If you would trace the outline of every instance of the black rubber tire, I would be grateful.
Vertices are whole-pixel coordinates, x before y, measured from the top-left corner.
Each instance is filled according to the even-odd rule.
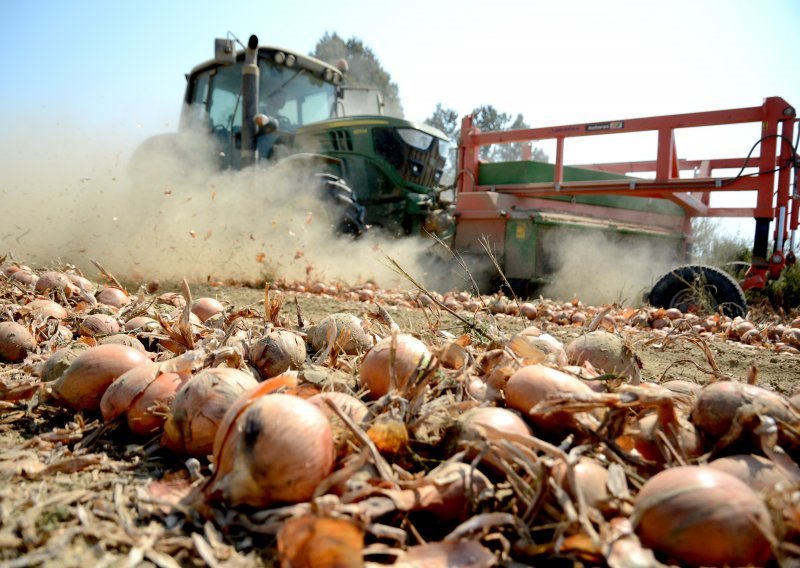
[[[343,179],[333,175],[325,173],[326,174],[318,174],[322,188],[323,196],[333,202],[334,206],[338,211],[338,219],[336,223],[337,233],[349,235],[356,237],[361,236],[367,229],[365,222],[365,208],[357,202],[354,192]]]
[[[659,279],[648,294],[648,300],[653,306],[667,308],[677,308],[684,312],[703,310],[715,312],[721,308],[723,313],[730,317],[745,316],[748,308],[743,290],[732,276],[720,269],[704,265],[685,265],[676,268]]]

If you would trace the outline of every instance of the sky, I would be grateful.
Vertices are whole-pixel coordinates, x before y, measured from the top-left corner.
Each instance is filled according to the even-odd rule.
[[[0,102],[5,122],[0,142],[33,146],[42,158],[86,142],[117,153],[123,161],[145,137],[176,129],[185,82],[184,73],[213,56],[213,40],[231,31],[243,41],[255,32],[262,43],[310,53],[326,31],[358,38],[370,47],[398,87],[407,118],[422,122],[440,103],[463,114],[484,103],[511,114],[522,113],[530,126],[548,126],[760,105],[766,96],[781,96],[791,103],[800,101],[800,79],[795,62],[800,51],[800,0],[550,1],[405,0],[401,2],[302,0],[186,1],[0,0],[3,14],[0,41],[4,76],[0,84]],[[678,155],[688,159],[744,156],[758,137],[758,127],[724,130],[721,135],[678,136]],[[615,147],[567,147],[567,162],[654,158],[655,142],[632,139]],[[0,154],[0,166],[16,158]]]

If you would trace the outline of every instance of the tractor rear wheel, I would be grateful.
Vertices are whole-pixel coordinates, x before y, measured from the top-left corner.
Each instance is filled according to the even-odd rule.
[[[334,205],[338,210],[338,219],[336,223],[337,233],[349,235],[356,237],[361,235],[366,230],[365,217],[365,208],[357,202],[354,192],[343,179],[331,174],[317,174],[320,180],[324,197],[333,201]]]
[[[724,314],[730,317],[744,316],[748,310],[744,292],[734,278],[724,271],[710,266],[700,265],[687,265],[678,267],[661,277],[652,288],[647,299],[654,307],[677,308],[684,312],[715,312],[721,309]]]

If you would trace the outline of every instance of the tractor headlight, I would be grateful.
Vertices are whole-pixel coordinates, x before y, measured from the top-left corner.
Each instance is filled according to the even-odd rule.
[[[413,129],[405,129],[397,129],[396,131],[403,141],[415,148],[423,151],[429,148],[434,137],[421,131]]]

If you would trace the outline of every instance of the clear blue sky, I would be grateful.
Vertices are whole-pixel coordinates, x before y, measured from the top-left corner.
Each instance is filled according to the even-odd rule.
[[[651,1],[435,1],[371,2],[354,0],[281,2],[273,1],[75,1],[5,0],[0,48],[4,61],[0,93],[3,108],[39,112],[70,112],[90,122],[104,123],[124,119],[117,126],[130,129],[137,122],[153,132],[178,115],[184,72],[213,55],[213,38],[231,30],[243,39],[255,32],[262,42],[308,52],[326,31],[358,37],[371,47],[397,84],[408,116],[419,121],[429,115],[438,101],[463,113],[485,102],[511,113],[521,112],[535,125],[756,105],[766,96],[779,95],[792,102],[800,100],[800,76],[795,65],[800,49],[800,4],[797,0]]]
[[[405,0],[401,2],[335,1],[184,1],[4,0],[0,50],[4,61],[0,95],[6,126],[46,115],[56,126],[64,117],[92,132],[113,131],[131,147],[146,136],[176,127],[186,71],[213,55],[213,39],[232,31],[242,39],[255,32],[262,42],[309,53],[325,31],[358,38],[371,47],[400,90],[407,117],[423,121],[440,102],[463,113],[487,102],[508,113],[523,113],[528,123],[537,126],[759,105],[764,97],[778,95],[800,106],[800,75],[795,64],[800,51],[800,0],[550,1]],[[677,145],[681,158],[717,157],[707,154],[744,155],[758,136],[755,130],[740,137],[727,136]]]

